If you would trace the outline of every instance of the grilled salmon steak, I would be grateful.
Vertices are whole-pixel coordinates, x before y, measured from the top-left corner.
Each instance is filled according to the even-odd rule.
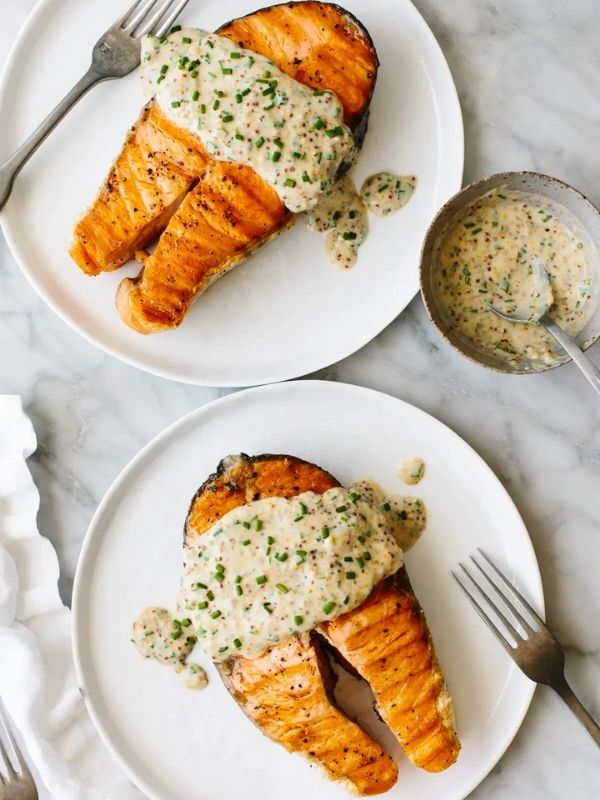
[[[229,690],[249,718],[268,736],[291,752],[298,752],[322,767],[330,779],[342,782],[360,795],[374,795],[387,791],[397,780],[397,768],[394,762],[373,739],[337,707],[332,696],[335,679],[318,638],[311,636],[294,636],[273,647],[256,659],[234,658],[220,665],[220,672]],[[332,476],[316,466],[288,456],[261,456],[254,458],[243,457],[227,459],[219,465],[218,471],[201,486],[191,503],[185,527],[185,540],[189,544],[229,511],[248,502],[271,496],[291,498],[305,491],[322,493],[338,484]]]
[[[411,587],[404,567],[393,576],[381,582],[362,605],[320,626],[309,635],[294,636],[274,646],[254,660],[236,656],[218,666],[227,687],[246,714],[271,739],[321,765],[332,780],[344,782],[362,796],[384,792],[396,782],[397,768],[389,756],[356,724],[347,718],[332,698],[334,677],[322,649],[322,637],[372,688],[380,716],[386,722],[413,763],[429,771],[442,771],[455,761],[461,748],[454,730],[452,705],[435,653],[425,618]],[[291,498],[308,490],[320,494],[340,483],[322,468],[290,456],[263,455],[254,457],[242,456],[227,457],[193,497],[185,524],[185,541],[189,544],[235,507],[267,497]]]
[[[199,138],[169,121],[156,104],[150,103],[132,129],[95,202],[76,224],[70,254],[83,271],[92,275],[117,268],[147,246],[164,230],[152,255],[139,254],[145,265],[137,278],[123,280],[117,291],[117,307],[124,322],[142,334],[174,328],[181,323],[193,300],[214,281],[295,220],[273,188],[247,166],[214,159],[205,150]],[[367,32],[353,16],[334,4],[307,1],[281,4],[260,10],[223,26],[217,33],[272,60],[277,67],[306,86],[334,91],[343,105],[345,123],[350,127],[359,146],[364,136],[378,67],[377,55]]]

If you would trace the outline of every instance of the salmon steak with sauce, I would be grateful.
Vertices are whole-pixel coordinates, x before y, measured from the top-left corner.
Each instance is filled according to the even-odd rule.
[[[124,279],[117,288],[116,305],[122,320],[136,331],[147,334],[175,328],[182,322],[194,299],[208,288],[210,284],[294,222],[295,216],[287,209],[275,189],[247,165],[214,159],[205,149],[199,137],[171,121],[155,102],[149,103],[129,133],[123,147],[91,208],[76,223],[69,253],[81,269],[90,276],[114,270],[135,256],[144,263],[139,276]],[[216,33],[240,46],[270,59],[280,70],[309,88],[334,91],[342,105],[345,123],[352,130],[356,146],[360,146],[366,131],[369,107],[377,76],[378,58],[368,33],[353,16],[335,4],[307,1],[271,6],[223,25]],[[160,236],[151,256],[143,250]]]
[[[461,748],[454,729],[453,707],[423,614],[403,566],[396,574],[382,581],[362,604],[306,634],[290,636],[254,659],[235,656],[217,665],[225,685],[247,716],[272,740],[320,765],[331,780],[339,781],[359,795],[375,795],[387,791],[397,780],[397,765],[367,733],[343,713],[332,696],[335,678],[324,649],[324,644],[338,652],[342,660],[371,684],[378,712],[413,763],[429,771],[441,771],[455,762]],[[320,467],[291,456],[282,455],[228,456],[197,491],[188,510],[184,535],[186,545],[191,544],[231,510],[266,497],[292,498],[306,491],[322,494],[340,483]]]

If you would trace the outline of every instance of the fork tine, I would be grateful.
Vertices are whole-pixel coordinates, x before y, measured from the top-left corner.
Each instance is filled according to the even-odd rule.
[[[180,0],[175,7],[160,25],[155,32],[155,35],[160,38],[164,36],[175,21],[179,16],[189,1],[190,0]]]
[[[157,6],[153,6],[151,15],[145,17],[135,31],[135,38],[148,34],[152,32],[163,16],[168,11],[174,0],[160,0]]]
[[[131,10],[136,13],[130,13],[125,20],[126,24],[122,23],[121,27],[124,32],[131,35],[151,10],[155,4],[157,0],[138,0],[138,4]]]
[[[478,548],[478,551],[496,574],[506,588],[512,593],[528,612],[534,621],[543,627],[545,627],[545,623],[534,609],[525,598],[512,584],[481,548]]]
[[[134,0],[134,1],[124,14],[117,19],[112,27],[114,28],[122,26],[125,22],[137,8],[142,0]]]
[[[21,751],[12,732],[11,724],[2,700],[0,698],[0,726],[4,731],[5,735],[9,742],[21,772],[21,775],[31,776],[28,766],[24,759]],[[7,756],[6,749],[2,742],[2,737],[0,734],[0,750],[4,759],[12,768],[13,776],[16,774],[11,761]]]
[[[523,616],[515,605],[510,600],[502,590],[486,572],[473,555],[470,555],[470,559],[492,589],[497,597],[498,597],[516,620],[528,633],[533,633],[534,629],[527,619]]]
[[[484,590],[480,584],[468,570],[461,562],[459,565],[482,596],[498,618],[502,621],[506,628],[513,638],[516,644],[517,643],[524,638],[516,629],[511,622],[497,605],[492,600],[489,595]]]
[[[451,574],[469,601],[507,652],[512,656],[514,648],[505,635],[490,617],[479,603],[471,591],[467,587],[457,573],[451,570]]]
[[[9,781],[14,779],[18,776],[13,766],[11,758],[10,758],[3,740],[2,736],[0,734],[0,766],[3,764],[7,776]],[[1,770],[0,773],[1,776]]]

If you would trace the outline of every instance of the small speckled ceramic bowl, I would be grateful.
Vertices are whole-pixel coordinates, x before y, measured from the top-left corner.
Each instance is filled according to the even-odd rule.
[[[551,364],[527,360],[511,365],[502,357],[479,346],[450,328],[446,321],[444,305],[436,289],[434,277],[440,248],[455,218],[464,208],[489,191],[502,186],[508,189],[538,194],[564,207],[576,218],[594,246],[600,253],[600,212],[585,196],[569,185],[555,178],[533,172],[508,172],[496,174],[473,183],[458,192],[441,208],[428,229],[422,248],[420,266],[420,281],[422,296],[429,316],[447,342],[468,358],[488,368],[511,374],[527,374],[544,371],[568,362],[571,358],[556,344],[557,361]],[[600,304],[596,303],[595,311],[576,339],[583,349],[590,347],[600,336]],[[592,286],[592,294],[597,300],[600,287],[600,277],[598,263],[596,263]]]

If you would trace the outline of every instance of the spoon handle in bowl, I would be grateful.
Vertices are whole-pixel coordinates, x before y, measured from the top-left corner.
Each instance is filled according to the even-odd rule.
[[[544,315],[540,322],[571,357],[573,361],[596,390],[600,394],[600,370],[585,354],[574,340],[562,330],[559,325],[547,315]]]

